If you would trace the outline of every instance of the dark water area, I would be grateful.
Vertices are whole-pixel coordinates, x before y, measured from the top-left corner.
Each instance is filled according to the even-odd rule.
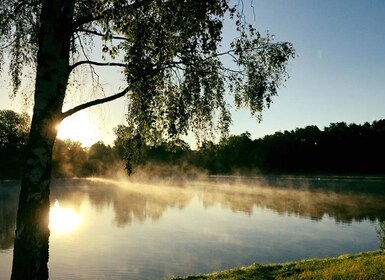
[[[88,179],[56,180],[52,183],[50,225],[51,233],[49,271],[51,279],[165,279],[177,275],[203,273],[257,263],[281,262],[313,257],[323,257],[378,249],[379,241],[376,234],[376,228],[381,221],[385,221],[385,177],[314,176],[309,177],[301,176],[237,177],[214,176],[200,180],[186,180],[151,183],[147,182],[135,183],[126,180]],[[9,279],[10,275],[19,185],[18,181],[1,181],[0,186],[0,279]]]

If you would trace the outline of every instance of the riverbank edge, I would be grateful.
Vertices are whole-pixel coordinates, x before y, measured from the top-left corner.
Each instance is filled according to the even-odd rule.
[[[222,279],[243,280],[254,279],[252,280],[299,279],[303,280],[310,279],[345,279],[366,280],[370,279],[377,280],[385,279],[385,250],[365,252],[354,254],[346,254],[332,258],[316,258],[300,260],[292,262],[272,264],[254,264],[250,266],[230,269],[207,274],[186,276],[173,278],[171,280],[197,280],[201,279],[214,280]]]

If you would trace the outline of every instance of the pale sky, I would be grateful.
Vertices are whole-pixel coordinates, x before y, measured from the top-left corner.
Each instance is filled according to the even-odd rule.
[[[292,42],[296,50],[296,59],[289,61],[288,70],[291,77],[279,92],[279,96],[274,98],[272,106],[263,113],[263,120],[260,124],[245,110],[234,112],[231,134],[240,134],[248,130],[254,139],[279,131],[289,130],[310,125],[316,125],[321,129],[333,122],[355,123],[360,124],[385,118],[385,0],[291,0],[258,0],[253,2],[254,14],[249,0],[244,0],[244,10],[248,21],[262,33],[269,32],[276,35],[276,40]],[[90,116],[87,111],[72,123],[82,123],[82,129],[74,132],[83,134],[79,140],[91,143],[99,139],[110,145],[114,138],[112,128],[125,122],[125,101],[123,99],[93,110]],[[0,109],[10,109],[20,112],[19,99],[10,102],[8,97],[6,76],[3,72],[1,77],[0,90]],[[109,70],[106,85],[106,95],[118,91],[120,76]],[[231,36],[229,31],[225,30],[224,37]]]

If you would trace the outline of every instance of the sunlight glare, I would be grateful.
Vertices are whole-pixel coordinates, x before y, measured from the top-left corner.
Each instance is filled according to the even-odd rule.
[[[94,125],[89,116],[86,112],[79,112],[65,119],[57,126],[58,132],[57,137],[63,140],[68,139],[80,142],[83,146],[88,147],[95,143],[99,140],[99,136]]]
[[[61,207],[56,199],[53,207],[51,207],[49,215],[49,227],[52,233],[67,233],[71,232],[80,226],[82,219],[81,215],[77,214],[73,209],[69,208]]]

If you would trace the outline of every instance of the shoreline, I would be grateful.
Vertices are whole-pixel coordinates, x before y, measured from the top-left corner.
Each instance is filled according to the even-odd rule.
[[[250,266],[235,268],[206,274],[194,275],[171,278],[171,280],[193,280],[205,279],[209,280],[230,279],[234,280],[263,279],[271,280],[276,279],[300,279],[304,280],[309,279],[354,279],[359,280],[374,279],[378,280],[385,279],[385,250],[378,250],[376,251],[363,252],[355,254],[346,254],[331,258],[317,258],[305,259],[291,262],[268,264],[254,264]]]

